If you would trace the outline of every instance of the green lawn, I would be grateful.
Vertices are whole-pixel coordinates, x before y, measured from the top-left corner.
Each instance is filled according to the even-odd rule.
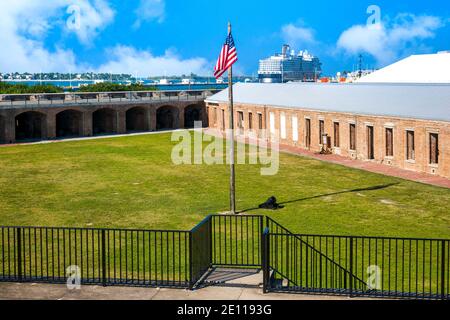
[[[74,226],[105,227],[190,229],[207,214],[226,211],[228,207],[228,179],[229,167],[225,165],[174,165],[171,161],[172,142],[169,134],[158,134],[44,144],[26,145],[0,148],[0,225]],[[254,208],[273,194],[285,207],[279,211],[249,210],[250,214],[267,214],[293,231],[301,233],[450,238],[450,190],[421,184],[282,153],[280,157],[280,170],[276,176],[261,176],[257,165],[237,165],[237,206],[239,210]]]

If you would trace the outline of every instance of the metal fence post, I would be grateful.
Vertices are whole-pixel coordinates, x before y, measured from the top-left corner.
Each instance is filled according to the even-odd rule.
[[[189,233],[189,289],[192,290],[193,290],[194,285],[193,272],[193,245],[192,247],[193,241],[193,234],[191,230]]]
[[[350,237],[350,244],[349,263],[350,263],[349,270],[349,285],[350,297],[352,297],[353,293],[353,237]]]
[[[102,240],[102,244],[101,248],[102,252],[102,285],[105,286],[106,286],[106,250],[105,246],[106,242],[106,233],[105,229],[102,229],[101,232]]]
[[[209,266],[212,267],[213,257],[213,236],[214,238],[213,231],[213,225],[212,221],[213,217],[211,215],[209,218]]]
[[[445,291],[445,263],[446,259],[445,248],[446,241],[444,240],[442,240],[441,245],[441,299],[444,300],[446,296]]]
[[[266,227],[262,234],[262,240],[261,238],[262,246],[262,259],[263,281],[263,293],[267,293],[269,290],[270,276],[269,265],[269,251],[269,229]]]
[[[16,230],[17,244],[17,265],[18,277],[18,281],[22,281],[22,249],[21,232],[21,228],[17,228]]]

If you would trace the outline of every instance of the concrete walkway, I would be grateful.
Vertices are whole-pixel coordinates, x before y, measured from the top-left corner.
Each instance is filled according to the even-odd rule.
[[[0,283],[0,300],[7,299],[72,300],[356,300],[345,296],[336,296],[314,295],[279,293],[271,293],[263,294],[262,285],[262,271],[253,269],[216,268],[209,272],[204,280],[205,283],[195,290],[181,289],[110,286],[106,287],[95,285],[84,285],[78,290],[70,290],[63,284],[11,283]]]
[[[66,285],[21,283],[0,283],[0,300],[21,300],[25,299],[42,300],[349,300],[350,298],[343,296],[332,296],[310,295],[295,294],[273,293],[263,294],[261,288],[214,286],[207,287],[192,291],[185,289],[122,287],[83,286],[78,290],[68,290]]]

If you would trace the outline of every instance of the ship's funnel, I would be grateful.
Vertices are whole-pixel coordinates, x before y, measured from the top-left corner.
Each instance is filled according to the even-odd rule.
[[[282,56],[285,57],[287,56],[287,52],[289,51],[290,47],[289,45],[285,44],[282,46]]]

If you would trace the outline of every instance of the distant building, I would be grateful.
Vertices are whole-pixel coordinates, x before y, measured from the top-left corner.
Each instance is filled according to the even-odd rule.
[[[444,51],[436,54],[413,55],[363,77],[356,81],[362,83],[446,83],[446,84],[450,83],[450,51]]]
[[[277,54],[266,59],[259,60],[258,78],[259,82],[268,83],[277,83],[295,81],[303,81],[310,82],[315,81],[321,76],[321,64],[318,58],[310,54],[306,51],[301,51],[296,55],[293,49],[291,52],[289,45],[283,45],[281,54]]]

